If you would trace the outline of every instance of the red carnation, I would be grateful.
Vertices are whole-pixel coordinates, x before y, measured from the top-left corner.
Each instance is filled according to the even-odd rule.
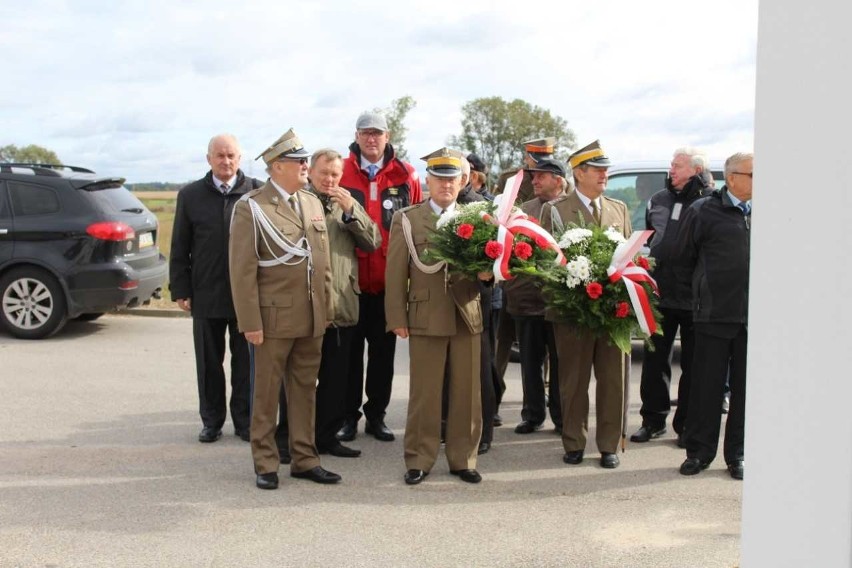
[[[527,219],[527,220],[534,223],[538,225],[540,225],[540,221],[536,218],[532,216],[528,216]]]
[[[593,300],[599,298],[603,292],[603,288],[601,284],[597,282],[592,282],[586,286],[586,291],[588,296]]]
[[[515,256],[522,260],[526,260],[532,256],[533,252],[532,247],[527,243],[522,241],[515,244],[514,250]]]
[[[547,248],[550,246],[548,241],[543,237],[539,235],[535,235],[535,241],[536,245],[540,248]]]
[[[460,237],[464,239],[470,239],[474,231],[473,225],[467,223],[463,223],[457,228],[456,234]]]
[[[497,241],[491,240],[486,243],[485,248],[485,253],[489,258],[496,259],[502,254],[503,250],[503,245]]]
[[[627,302],[619,302],[616,307],[615,314],[615,318],[626,318],[629,313],[629,306]]]
[[[650,264],[647,258],[648,257],[642,256],[641,255],[637,257],[637,262],[638,266],[645,270],[649,270],[650,268]]]

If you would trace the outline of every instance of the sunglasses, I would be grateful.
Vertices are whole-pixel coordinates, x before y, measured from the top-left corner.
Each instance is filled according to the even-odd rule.
[[[309,159],[305,157],[297,158],[288,158],[284,157],[277,160],[277,161],[282,162],[290,162],[292,163],[297,162],[301,165],[309,164],[308,163]]]

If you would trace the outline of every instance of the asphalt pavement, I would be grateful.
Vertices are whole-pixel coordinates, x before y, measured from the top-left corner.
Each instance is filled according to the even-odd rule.
[[[646,444],[629,444],[617,470],[601,469],[594,443],[594,395],[586,460],[577,467],[563,464],[561,440],[548,421],[544,430],[524,436],[512,432],[520,418],[521,390],[518,364],[510,364],[501,415],[505,425],[496,429],[493,449],[478,460],[483,483],[471,486],[450,475],[443,454],[425,483],[405,486],[402,442],[408,391],[408,344],[398,342],[395,384],[386,422],[398,439],[383,443],[363,434],[363,421],[354,446],[363,450],[362,458],[350,459],[323,456],[323,466],[344,476],[339,486],[325,486],[291,478],[283,465],[278,491],[257,490],[248,445],[235,436],[229,422],[220,441],[209,445],[196,442],[200,428],[190,319],[109,315],[90,323],[70,322],[58,336],[42,341],[20,341],[0,331],[0,567],[178,566],[182,567],[285,566],[303,567],[451,566],[468,567],[733,567],[739,564],[742,484],[729,478],[721,458],[699,475],[685,478],[677,473],[685,452],[676,446],[673,432]],[[639,427],[639,362],[634,360],[629,433]]]

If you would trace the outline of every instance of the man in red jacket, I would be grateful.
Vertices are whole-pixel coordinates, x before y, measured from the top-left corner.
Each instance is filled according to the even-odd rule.
[[[348,381],[343,426],[337,434],[338,440],[351,441],[356,437],[358,421],[363,413],[366,419],[365,432],[383,441],[394,441],[394,433],[385,425],[384,418],[391,395],[396,338],[394,334],[385,331],[385,271],[389,232],[394,212],[420,202],[422,198],[419,176],[412,166],[398,158],[389,142],[390,134],[385,117],[377,113],[367,112],[357,118],[355,140],[350,146],[350,155],[345,161],[340,186],[348,190],[380,228],[382,239],[381,249],[368,253],[356,248],[359,264],[360,316],[352,339],[350,373]],[[361,409],[364,386],[364,341],[368,343],[366,378],[366,402]]]

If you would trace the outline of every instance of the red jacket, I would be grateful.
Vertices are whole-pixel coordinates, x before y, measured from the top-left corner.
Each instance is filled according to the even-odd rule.
[[[372,220],[378,224],[382,237],[381,247],[374,252],[368,253],[356,248],[359,264],[359,287],[361,292],[375,294],[383,292],[385,288],[385,272],[390,226],[395,211],[420,202],[422,198],[420,182],[417,172],[411,165],[397,158],[391,144],[386,144],[383,165],[372,182],[368,179],[367,173],[361,169],[361,154],[359,146],[354,141],[350,147],[350,156],[345,160],[340,186],[346,188],[363,207]],[[371,192],[371,186],[374,182],[376,188]]]

